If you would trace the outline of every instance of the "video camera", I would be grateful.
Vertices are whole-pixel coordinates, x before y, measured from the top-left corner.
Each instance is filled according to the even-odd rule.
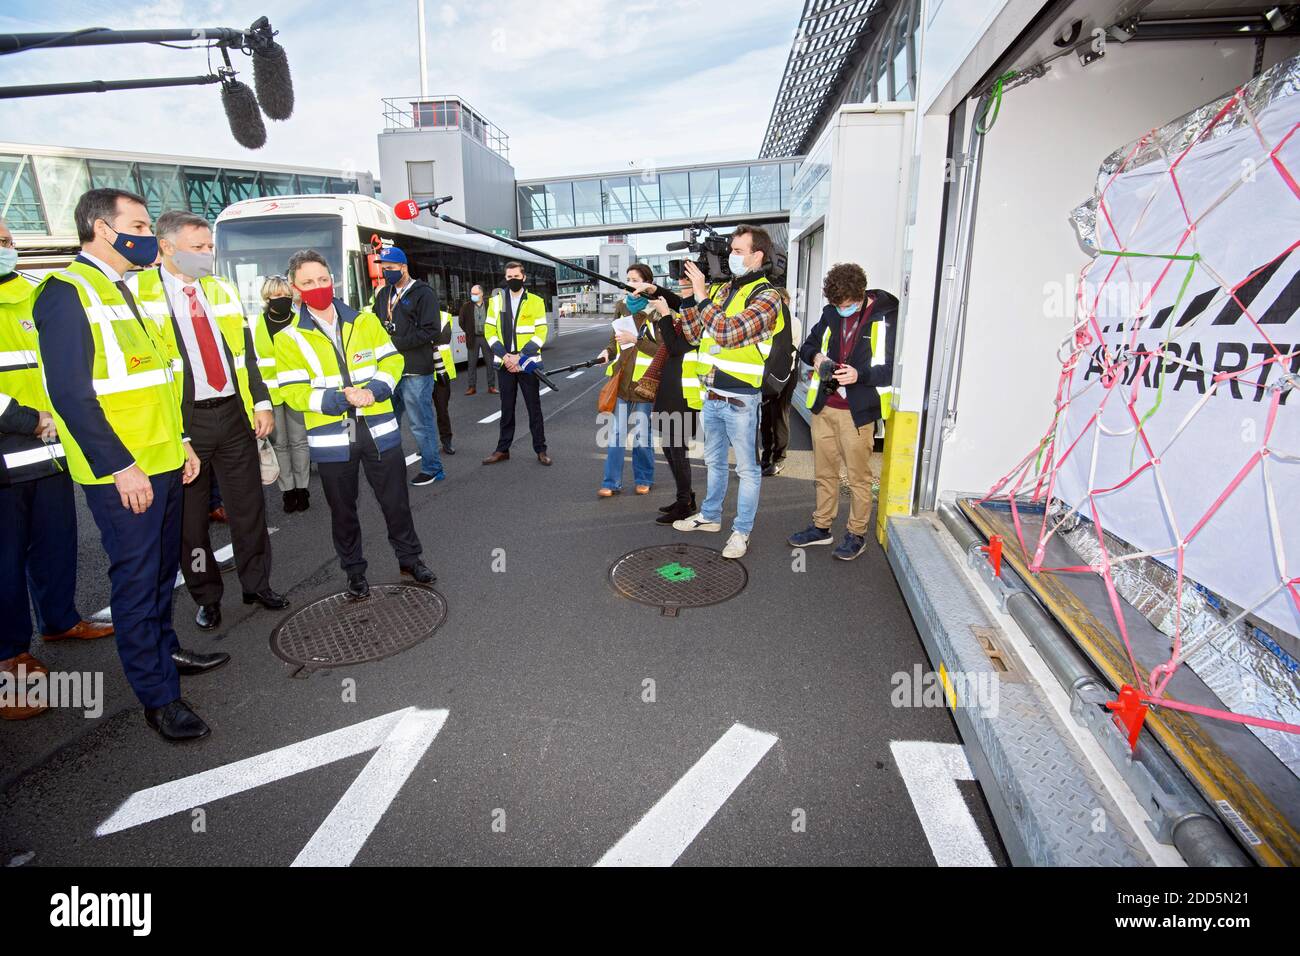
[[[728,258],[730,254],[730,238],[721,235],[704,220],[686,227],[684,240],[667,243],[665,248],[669,251],[685,250],[697,255],[696,264],[709,282],[724,282],[732,278],[728,265]],[[686,259],[669,259],[668,266],[669,276],[674,281],[680,281],[684,276],[684,264]]]

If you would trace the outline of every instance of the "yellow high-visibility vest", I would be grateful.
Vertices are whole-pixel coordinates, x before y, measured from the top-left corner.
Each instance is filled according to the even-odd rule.
[[[544,302],[541,297],[525,291],[520,301],[519,314],[514,317],[514,343],[505,343],[507,353],[520,353],[529,343],[535,343],[539,356],[547,337],[548,329]],[[504,303],[505,290],[497,289],[491,295],[488,305],[484,331],[489,347],[502,342],[499,332],[502,313],[506,307]],[[503,364],[499,356],[493,359],[496,365]]]
[[[38,337],[32,317],[35,284],[22,275],[16,275],[0,284],[0,415],[12,402],[37,411],[50,411],[51,404],[43,383],[37,355]],[[0,476],[13,483],[56,473],[64,469],[64,452],[60,442],[47,444],[37,435],[11,435],[5,436],[4,451],[0,459]]]
[[[437,346],[443,369],[449,380],[454,380],[457,376],[457,372],[451,342],[447,344],[441,344]],[[442,328],[445,333],[452,328],[453,318],[450,312],[442,311],[441,316]]]
[[[284,404],[304,414],[311,460],[318,462],[348,461],[356,427],[367,427],[380,453],[401,443],[400,431],[390,396],[402,375],[404,360],[375,314],[365,310],[351,317],[340,313],[336,321],[343,325],[341,340],[346,363],[340,364],[340,354],[333,339],[318,328],[305,306],[297,319],[274,336],[278,387]],[[372,388],[381,382],[388,392],[380,390],[373,405],[355,409],[341,400],[340,390],[346,385]]]
[[[200,278],[197,283],[202,290],[212,314],[229,350],[238,389],[251,428],[255,422],[252,396],[249,389],[244,318],[238,292],[226,278],[213,275]],[[141,308],[154,321],[165,345],[177,388],[178,400],[183,382],[182,344],[177,341],[160,267],[132,275],[127,281]]]
[[[756,388],[761,388],[766,359],[770,353],[772,337],[783,327],[784,309],[778,312],[778,319],[771,335],[760,342],[737,348],[724,349],[720,347],[706,329],[702,337],[698,351],[698,364],[701,378],[707,375],[709,368],[715,371],[714,386],[725,389],[725,383],[719,383],[716,376],[719,372],[734,380]],[[733,291],[724,311],[725,316],[732,317],[743,311],[750,297],[762,287],[773,287],[766,278],[760,277]]]
[[[48,282],[68,282],[76,291],[90,327],[93,343],[92,386],[109,425],[143,472],[152,476],[180,468],[185,462],[180,413],[170,362],[164,355],[165,347],[146,317],[142,322],[135,317],[118,287],[94,266],[74,261],[64,271],[47,276],[35,292],[38,298]],[[113,475],[96,476],[67,423],[55,407],[53,412],[73,480],[81,484],[112,484]]]

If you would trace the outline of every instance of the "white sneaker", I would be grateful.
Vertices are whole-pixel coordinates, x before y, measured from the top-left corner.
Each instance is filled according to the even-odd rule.
[[[706,520],[700,512],[687,518],[673,522],[674,529],[681,531],[695,531],[718,532],[722,529],[720,522]]]
[[[737,559],[744,556],[747,551],[748,535],[741,533],[737,531],[733,531],[722,553],[724,558],[733,559]]]

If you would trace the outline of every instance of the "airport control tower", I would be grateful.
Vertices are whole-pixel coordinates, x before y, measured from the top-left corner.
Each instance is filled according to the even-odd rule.
[[[517,233],[515,197],[515,171],[509,161],[509,146],[506,134],[458,96],[450,95],[384,98],[384,131],[377,137],[383,198],[387,203],[409,198],[419,200],[446,195],[455,197],[441,211],[474,226],[513,238]],[[464,230],[435,220],[426,211],[416,220],[421,224],[460,232]]]

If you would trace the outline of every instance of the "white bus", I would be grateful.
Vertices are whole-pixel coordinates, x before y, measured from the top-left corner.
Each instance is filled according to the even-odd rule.
[[[335,278],[337,295],[356,309],[371,303],[375,288],[383,281],[374,258],[378,246],[394,243],[406,253],[412,275],[432,285],[442,309],[456,316],[475,283],[489,292],[503,283],[505,263],[514,259],[525,264],[530,290],[544,299],[550,317],[556,292],[555,267],[548,261],[489,238],[433,229],[397,219],[389,207],[372,198],[353,194],[261,197],[241,201],[226,208],[217,218],[215,236],[217,270],[237,285],[246,311],[261,311],[260,287],[267,276],[284,274],[291,254],[302,249],[315,249],[327,259]],[[453,333],[453,353],[458,364],[468,360],[465,336],[456,321]]]

